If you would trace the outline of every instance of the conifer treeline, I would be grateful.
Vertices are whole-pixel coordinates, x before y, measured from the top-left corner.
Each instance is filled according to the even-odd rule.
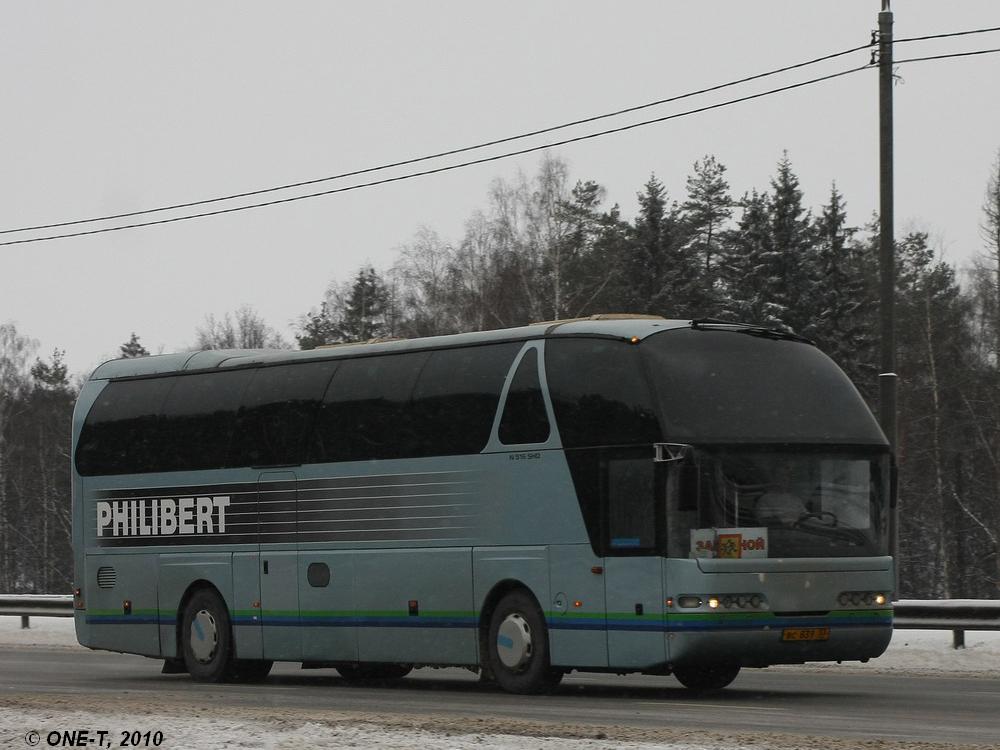
[[[390,336],[409,337],[498,328],[602,312],[650,312],[670,318],[715,317],[775,325],[810,337],[845,369],[872,406],[878,391],[877,217],[861,228],[848,224],[845,200],[834,185],[817,213],[809,210],[788,157],[781,159],[767,189],[733,197],[723,165],[710,155],[695,163],[682,200],[672,200],[653,175],[638,194],[639,214],[629,221],[616,204],[607,207],[604,188],[592,181],[572,182],[565,162],[546,156],[534,177],[492,183],[485,208],[468,217],[462,237],[451,243],[426,227],[401,249],[390,269],[361,268],[351,282],[332,283],[322,302],[300,318],[296,338],[301,348]],[[984,256],[960,287],[955,269],[936,257],[925,233],[916,232],[897,238],[897,308],[898,328],[901,597],[1000,597],[1000,302],[1000,157],[992,168],[983,215]],[[9,324],[0,327],[0,590],[66,591],[70,584],[68,426],[75,394],[58,351],[49,362],[35,361],[32,345]],[[219,321],[209,317],[197,334],[197,347],[284,345],[274,331],[249,307]],[[135,334],[121,349],[122,356],[146,355]]]

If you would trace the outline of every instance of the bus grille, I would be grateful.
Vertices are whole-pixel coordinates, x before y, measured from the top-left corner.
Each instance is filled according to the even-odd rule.
[[[99,587],[103,589],[110,589],[115,587],[117,579],[117,574],[115,568],[106,566],[98,568],[97,577],[97,582]]]

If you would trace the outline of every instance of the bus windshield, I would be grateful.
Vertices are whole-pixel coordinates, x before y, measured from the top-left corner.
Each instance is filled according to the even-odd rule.
[[[688,482],[674,481],[668,495],[668,554],[672,557],[723,558],[778,558],[872,556],[888,554],[889,453],[853,450],[805,449],[796,445],[794,450],[733,447],[693,449],[693,465],[671,473],[680,480],[687,468]]]

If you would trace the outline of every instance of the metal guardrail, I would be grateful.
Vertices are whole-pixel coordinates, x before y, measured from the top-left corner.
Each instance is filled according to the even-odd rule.
[[[32,594],[34,595],[0,594],[0,616],[7,615],[20,616],[22,630],[30,627],[30,617],[72,617],[74,613],[73,599],[72,595]]]
[[[894,603],[894,629],[936,629],[953,631],[955,648],[964,647],[964,631],[969,630],[1000,630],[1000,600],[901,600]],[[21,616],[23,629],[29,627],[29,617],[72,617],[74,613],[72,595],[22,595],[0,594],[0,615]]]

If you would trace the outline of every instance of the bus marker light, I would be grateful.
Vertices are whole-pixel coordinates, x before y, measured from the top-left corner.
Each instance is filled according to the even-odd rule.
[[[132,604],[131,600],[123,600],[123,614],[127,615],[131,614],[132,610]]]
[[[599,575],[603,574],[604,569],[603,566],[593,566],[591,569],[592,574]]]
[[[674,601],[673,597],[668,597],[665,601],[666,606],[668,607],[672,607],[674,603]]]
[[[579,608],[583,606],[583,602],[579,600],[575,600],[573,603],[574,608]]]
[[[638,344],[640,341],[639,337],[633,335],[630,339],[630,343],[633,344]]]
[[[419,612],[418,600],[408,600],[408,614],[411,616],[418,616]]]

